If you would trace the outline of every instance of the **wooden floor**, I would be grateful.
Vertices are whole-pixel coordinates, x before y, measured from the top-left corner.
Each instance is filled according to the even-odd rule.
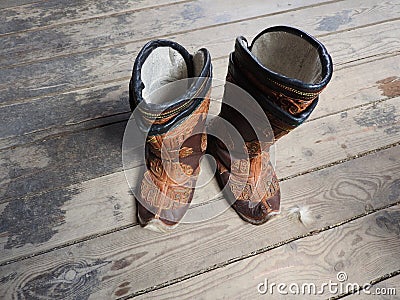
[[[337,273],[346,272],[347,283],[373,284],[372,293],[378,288],[397,288],[397,296],[342,293],[307,296],[273,294],[272,298],[305,299],[344,297],[351,299],[400,299],[400,5],[398,0],[281,0],[277,1],[237,0],[163,0],[159,1],[95,0],[7,0],[0,4],[0,299],[164,299],[250,299],[271,297],[259,294],[256,288],[264,281],[289,284],[338,282]],[[134,202],[122,169],[121,144],[126,122],[130,115],[127,90],[133,62],[138,51],[146,41],[157,38],[172,38],[192,51],[206,46],[212,54],[215,78],[224,80],[228,58],[236,36],[243,35],[250,40],[262,29],[279,23],[296,26],[318,37],[327,47],[334,60],[334,76],[309,120],[277,143],[276,166],[282,189],[282,214],[264,225],[256,227],[245,223],[230,209],[210,220],[194,224],[182,224],[171,235],[159,234],[142,229],[137,223]],[[314,222],[306,226],[287,214],[295,206],[308,206]],[[208,193],[213,194],[217,189],[213,184]],[[196,193],[197,200],[208,195]]]

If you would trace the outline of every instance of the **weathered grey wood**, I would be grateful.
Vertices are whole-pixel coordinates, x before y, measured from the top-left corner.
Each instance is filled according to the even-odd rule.
[[[14,200],[3,205],[8,217],[16,215],[23,220],[27,210],[35,211],[35,207],[46,212],[44,221],[40,221],[44,228],[42,233],[38,232],[39,236],[45,235],[54,222],[60,226],[59,238],[32,248],[19,248],[18,252],[11,248],[9,255],[24,254],[33,250],[51,247],[61,242],[82,237],[99,232],[109,230],[132,223],[134,219],[131,211],[132,199],[128,192],[128,187],[121,173],[95,179],[96,177],[120,171],[122,167],[120,147],[125,123],[118,123],[113,125],[76,133],[14,148],[2,152],[2,170],[18,170],[11,174],[3,173],[2,178],[1,194],[3,201]],[[396,108],[400,100],[399,96],[381,103],[360,108],[319,119],[306,123],[278,142],[277,147],[277,172],[281,178],[296,174],[329,163],[398,141],[399,121]],[[79,226],[80,230],[70,233],[68,224],[63,226],[64,218],[55,221],[49,212],[58,211],[69,201],[80,204],[74,209],[61,209],[73,216],[76,211],[82,209],[92,213],[92,200],[88,195],[95,192],[97,186],[106,186],[110,188],[108,194],[101,188],[97,194],[101,205],[114,198],[113,194],[124,193],[116,202],[122,209],[121,213],[124,217],[115,223],[103,221],[104,215],[93,216]],[[15,224],[6,230],[22,237],[36,220],[30,220],[26,223]],[[105,211],[111,219],[114,213],[110,203],[109,210]],[[328,98],[320,103],[322,107],[335,99]],[[24,200],[12,199],[28,194],[33,194]],[[41,194],[44,190],[60,188],[62,189]],[[219,189],[215,186],[210,193],[216,193]],[[13,244],[7,240],[4,245]],[[75,197],[76,193],[85,195]],[[90,180],[81,184],[78,183],[86,180]],[[68,222],[74,222],[74,217]]]
[[[334,71],[333,77],[329,85],[321,95],[319,104],[311,116],[310,120],[353,107],[375,101],[400,96],[400,65],[397,63],[400,59],[399,55],[374,61],[351,66]]]
[[[76,274],[76,281],[68,281],[68,293],[78,296],[92,294],[93,299],[105,298],[109,299],[135,292],[206,268],[264,247],[269,246],[323,227],[338,223],[373,209],[378,209],[400,200],[399,173],[400,165],[399,146],[338,165],[282,182],[282,215],[270,221],[267,225],[257,227],[244,223],[231,209],[211,220],[197,224],[181,225],[173,233],[164,235],[144,230],[137,226],[44,254],[36,257],[2,266],[0,270],[2,277],[0,281],[0,296],[4,298],[18,292],[22,293],[30,287],[34,293],[50,293],[53,279],[58,274]],[[314,222],[307,228],[294,219],[287,216],[288,209],[296,205],[309,206]],[[397,230],[395,223],[389,218],[381,220],[381,228]],[[342,266],[350,269],[348,274],[352,276],[358,269],[346,264]],[[329,249],[334,243],[328,243],[322,248],[323,243],[317,242],[319,249]],[[341,270],[340,260],[327,261]],[[394,250],[388,243],[378,243],[381,247]],[[371,255],[370,263],[380,262],[375,255]],[[398,239],[394,247],[399,246]],[[345,257],[352,254],[350,250]],[[82,280],[86,285],[81,285]]]
[[[280,7],[281,13],[239,22],[228,23],[218,30],[212,24],[212,19],[205,29],[195,30],[183,34],[165,35],[163,29],[158,30],[156,36],[149,35],[148,31],[145,36],[139,38],[125,32],[135,25],[130,24],[128,20],[124,20],[124,25],[117,28],[111,32],[106,31],[94,33],[95,43],[89,43],[87,34],[75,38],[79,44],[74,47],[68,43],[69,47],[58,47],[51,49],[50,43],[36,44],[37,51],[28,51],[24,49],[26,55],[14,57],[17,50],[10,50],[6,58],[0,65],[18,64],[29,61],[33,61],[40,58],[50,58],[56,55],[64,55],[69,53],[86,51],[88,47],[94,47],[105,43],[110,47],[115,47],[112,41],[116,44],[134,43],[142,45],[146,41],[156,37],[171,38],[181,42],[195,50],[202,46],[213,47],[220,51],[212,54],[220,56],[227,54],[226,46],[232,44],[234,39],[237,35],[254,36],[268,24],[286,24],[289,18],[291,25],[299,27],[316,34],[326,34],[341,30],[389,20],[398,17],[398,10],[395,2],[377,3],[373,0],[357,1],[340,1],[334,2],[330,1],[314,6],[284,13],[284,6]],[[100,34],[109,36],[101,40],[97,38]],[[92,30],[98,30],[98,28],[85,28],[85,32]],[[12,36],[9,41],[15,41],[16,37]],[[235,3],[229,3],[230,7],[235,7]],[[44,38],[38,37],[34,40],[40,41]],[[31,38],[28,32],[25,37]],[[80,48],[82,43],[86,48]],[[152,15],[146,19],[153,19]],[[257,12],[262,15],[264,11]]]
[[[29,194],[35,194],[50,189],[68,186],[73,184],[122,170],[121,145],[126,122],[120,122],[112,125],[97,128],[87,131],[82,131],[38,141],[34,143],[6,149],[0,152],[1,163],[4,169],[0,183],[0,191],[3,202]],[[293,175],[374,149],[398,142],[399,122],[399,115],[396,108],[400,100],[400,96],[377,104],[370,105],[312,121],[302,125],[290,134],[279,140],[276,146],[277,152],[277,175],[282,178]],[[137,166],[143,164],[143,159],[138,154],[137,161],[132,161],[132,166]]]
[[[33,141],[31,135],[35,135],[36,139],[73,130],[88,129],[98,126],[103,126],[118,121],[127,120],[130,115],[130,111],[128,95],[128,88],[129,80],[121,82],[108,84],[98,87],[81,90],[69,93],[43,97],[38,99],[23,103],[7,106],[0,108],[0,118],[6,126],[0,133],[0,148],[13,146],[21,143]]]
[[[397,19],[400,11],[396,2],[392,2],[378,3],[374,0],[361,1],[357,0],[355,1],[339,1],[292,12],[282,13],[274,15],[217,27],[191,32],[190,38],[185,35],[179,35],[175,36],[176,40],[190,46],[193,50],[198,48],[198,41],[204,40],[202,45],[206,45],[214,57],[221,57],[226,55],[233,50],[234,41],[237,36],[242,35],[250,41],[263,29],[278,24],[287,24],[304,30],[317,37],[325,43],[333,57],[336,64],[341,61],[335,58],[342,56],[331,51],[338,51],[339,45],[342,51],[345,49],[349,51],[359,52],[359,43],[366,37],[363,33],[359,35],[350,35],[338,36],[338,40],[330,42],[328,36],[344,31],[357,29],[390,21]],[[380,45],[384,39],[378,42],[378,38],[381,34],[378,26],[374,40]],[[345,46],[344,43],[350,44],[351,48]],[[371,31],[375,31],[375,27],[371,27]]]
[[[24,5],[40,2],[43,2],[47,0],[2,0],[0,3],[0,9],[2,9]]]
[[[0,118],[6,125],[0,133],[0,148],[14,146],[40,139],[53,134],[59,134],[65,131],[87,129],[128,119],[130,114],[128,95],[128,86],[129,78],[120,82],[112,83],[101,86],[53,96],[47,96],[30,101],[0,108]],[[400,74],[399,56],[395,56],[335,71],[333,79],[321,97],[321,101],[311,116],[310,120],[350,108],[354,106],[366,104],[373,101],[386,99],[400,95],[400,81],[396,75]],[[222,79],[226,72],[227,60],[214,60],[214,74]],[[369,72],[372,68],[375,72]],[[384,80],[388,78],[388,83]]]
[[[0,162],[2,167],[0,193],[2,203],[11,198],[18,197],[51,189],[65,186],[112,173],[122,170],[121,149],[121,144],[126,122],[120,122],[105,127],[101,127],[88,131],[73,133],[66,136],[57,136],[42,140],[16,148],[10,148],[1,152]]]
[[[340,226],[340,222],[400,201],[400,145],[354,160],[358,153],[398,142],[400,87],[398,56],[399,7],[396,1],[315,1],[308,8],[304,2],[278,7],[277,3],[259,4],[246,8],[242,20],[236,0],[220,10],[214,3],[216,10],[195,21],[196,10],[182,24],[193,21],[186,32],[176,23],[166,24],[158,31],[145,29],[155,17],[132,19],[124,8],[116,8],[115,13],[108,11],[117,1],[105,6],[87,10],[94,1],[80,2],[82,11],[73,16],[62,16],[55,10],[53,15],[40,19],[34,9],[18,30],[28,30],[20,52],[10,49],[2,59],[13,68],[0,68],[0,118],[3,122],[0,134],[0,220],[0,299],[34,298],[39,295],[52,298],[109,299],[121,297],[198,272],[204,272],[215,264],[231,261],[264,247],[285,244],[279,248],[204,274],[177,285],[141,296],[172,296],[178,288],[184,297],[196,298],[197,288],[208,285],[205,296],[218,297],[218,288],[234,297],[252,298],[259,277],[287,281],[300,279],[334,280],[337,270],[345,270],[351,279],[376,279],[399,268],[399,208],[391,208]],[[309,121],[277,144],[277,170],[282,182],[282,214],[264,226],[256,227],[243,223],[231,209],[210,221],[180,226],[172,235],[161,235],[141,229],[136,224],[135,206],[121,168],[120,145],[127,112],[127,85],[134,56],[145,41],[160,33],[172,38],[193,50],[206,45],[214,57],[216,77],[223,79],[226,72],[226,56],[232,48],[235,35],[242,34],[250,39],[263,28],[275,24],[289,24],[302,28],[319,37],[327,46],[335,61],[335,76]],[[213,180],[208,188],[196,190],[194,202],[204,204],[193,208],[188,212],[201,214],[214,203],[226,203],[221,197],[207,203],[220,190]],[[315,222],[306,227],[286,214],[295,205],[308,205]],[[286,241],[337,223],[338,228],[290,243]],[[53,44],[38,45],[44,32],[61,34],[49,38]],[[120,15],[127,16],[123,26],[113,28],[102,25],[118,24]],[[255,11],[268,5],[280,9],[275,11]],[[323,166],[322,170],[300,175],[305,171]],[[73,11],[79,0],[68,4]],[[57,49],[56,40],[67,45]],[[105,40],[95,40],[96,32]],[[146,0],[139,5],[152,5]],[[137,32],[143,33],[138,42]],[[12,33],[9,37],[24,36]],[[373,106],[367,103],[380,101]],[[328,167],[334,161],[337,165]]]
[[[40,251],[87,236],[104,232],[124,226],[137,223],[133,198],[130,194],[128,186],[123,172],[119,172],[57,190],[43,193],[24,200],[17,200],[10,203],[0,204],[0,248],[2,262],[17,255],[25,255],[31,252]]]
[[[190,2],[190,0],[160,0],[156,2],[149,0],[137,0],[131,1],[125,0],[109,1],[111,0],[89,1],[68,1],[64,0],[60,1],[53,0],[43,1],[26,1],[18,1],[22,4],[23,2],[27,3],[34,2],[29,5],[11,7],[2,11],[0,15],[0,35],[13,33],[28,30],[35,30],[39,27],[47,26],[51,26],[80,21],[87,19],[98,18],[102,18],[112,15],[124,13],[132,13],[138,10],[165,5],[183,2]],[[1,1],[0,8],[2,7],[4,1]],[[14,6],[19,2],[14,0]],[[6,3],[3,7],[7,7]]]
[[[157,291],[143,295],[138,299],[262,299],[266,298],[279,299],[296,299],[300,298],[309,299],[327,299],[353,289],[352,285],[346,288],[346,284],[357,284],[361,286],[384,275],[400,269],[400,206],[389,208],[325,232],[298,240],[267,252],[201,275]],[[290,284],[297,284],[301,289],[301,285],[306,283],[316,285],[316,296],[312,291],[304,294],[289,291]],[[270,289],[264,294],[257,292],[257,286],[267,280]],[[279,294],[277,287],[270,288],[272,283],[283,283],[287,285],[284,289],[288,294]],[[337,291],[326,286],[322,292],[322,284],[331,282],[338,284]],[[349,278],[341,283],[337,277],[339,273]],[[361,299],[367,299],[372,296],[362,293]]]
[[[61,189],[40,194],[29,198],[8,203],[0,204],[0,218],[2,222],[0,228],[0,250],[2,254],[0,263],[10,259],[36,252],[43,251],[77,240],[123,227],[137,224],[136,215],[136,208],[133,195],[129,192],[129,186],[124,172],[120,172],[100,177]],[[209,193],[216,193],[209,196],[217,196],[218,188],[216,181],[211,181],[207,186],[196,191],[192,203],[194,204],[205,202]],[[223,203],[217,207],[227,207],[227,202],[219,196],[218,201]],[[203,168],[201,174],[210,173],[207,169]],[[12,221],[17,218],[21,221],[16,223]],[[206,179],[213,174],[204,175]],[[38,228],[33,233],[32,228]],[[197,208],[196,213],[202,211]],[[136,176],[136,181],[140,179]]]
[[[75,89],[99,85],[130,76],[135,52],[143,45],[131,44],[122,47],[102,50],[72,56],[57,58],[12,68],[5,68],[0,74],[0,91],[2,95],[2,105],[26,101],[31,98],[68,91]],[[336,64],[343,64],[357,60],[367,59],[389,53],[398,53],[399,38],[395,31],[400,25],[400,21],[394,21],[385,23],[321,37],[322,41],[326,44]],[[228,42],[225,55],[231,50],[232,44]],[[203,32],[207,37],[210,33]],[[219,28],[214,30],[223,30]]]
[[[26,32],[0,37],[0,41],[3,46],[3,51],[0,51],[0,66],[9,64],[11,59],[16,63],[21,63],[21,57],[28,57],[32,60],[47,58],[57,55],[62,55],[94,49],[107,46],[135,41],[141,41],[162,36],[169,36],[202,28],[219,25],[256,17],[265,14],[270,14],[304,6],[327,2],[327,0],[303,0],[293,3],[287,0],[279,4],[267,1],[261,2],[254,0],[250,0],[245,3],[239,0],[224,1],[200,0],[192,2],[179,3],[175,5],[156,7],[146,10],[133,11],[122,14],[108,16],[107,18],[96,18],[77,23],[67,24],[36,31]]]
[[[302,125],[288,135],[280,139],[276,144],[276,169],[278,177],[282,178],[308,170],[317,167],[326,165],[332,162],[344,159],[370,150],[379,148],[399,141],[400,123],[400,115],[398,111],[398,107],[400,103],[400,96],[384,102],[370,105],[356,109],[315,120]]]

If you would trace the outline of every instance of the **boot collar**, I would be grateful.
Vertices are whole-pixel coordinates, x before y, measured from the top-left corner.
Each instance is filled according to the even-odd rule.
[[[332,60],[325,47],[325,46],[316,39],[300,29],[286,26],[275,26],[266,29],[259,33],[253,40],[249,46],[245,37],[241,36],[237,37],[235,44],[235,51],[233,56],[234,62],[239,68],[246,68],[258,75],[260,81],[269,80],[266,84],[271,85],[271,79],[280,85],[284,85],[293,89],[297,89],[301,92],[310,93],[319,93],[329,82],[332,76],[333,69]],[[283,75],[268,68],[263,65],[252,52],[255,42],[264,35],[273,32],[284,32],[295,35],[305,40],[313,46],[318,52],[322,70],[322,79],[316,83],[307,83],[300,80]]]
[[[161,134],[167,131],[185,117],[191,114],[204,99],[211,85],[212,68],[210,55],[207,49],[203,48],[197,51],[203,55],[203,65],[198,74],[194,74],[195,72],[193,57],[184,47],[175,42],[167,40],[154,40],[147,43],[138,54],[133,67],[132,76],[129,86],[129,98],[131,109],[133,112],[139,104],[142,115],[148,120],[143,120],[143,118],[137,118],[140,124],[138,125],[144,130],[149,130],[148,125],[150,119],[162,121],[153,123],[148,134],[150,135]],[[143,97],[144,83],[142,79],[142,72],[143,64],[152,52],[159,47],[168,47],[174,49],[183,57],[187,68],[187,74],[190,79],[196,75],[196,78],[185,93],[167,104],[155,104],[146,102]],[[162,116],[158,115],[163,111],[163,115],[169,115],[163,123]]]

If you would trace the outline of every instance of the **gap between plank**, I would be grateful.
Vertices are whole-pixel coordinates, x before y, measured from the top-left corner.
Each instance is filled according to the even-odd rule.
[[[394,143],[374,149],[359,153],[360,154],[353,155],[348,157],[344,159],[342,159],[317,167],[295,174],[279,179],[279,181],[284,181],[301,176],[307,174],[311,173],[327,168],[337,165],[359,158],[385,150],[398,146],[400,146],[400,141]]]
[[[63,128],[70,128],[79,125],[92,122],[94,120],[100,120],[109,118],[113,118],[127,114],[126,118],[120,120],[102,124],[83,128],[79,128],[70,130],[66,130],[59,132],[40,137],[39,140],[48,139],[52,139],[64,136],[65,135],[82,132],[95,129],[104,127],[128,121],[130,117],[131,111],[125,111],[116,113],[105,116],[96,117],[89,120],[78,121],[76,122],[63,125]],[[371,105],[375,105],[397,97],[399,96],[392,96],[383,99],[379,99],[362,104],[357,105],[340,110],[335,112],[327,113],[323,115],[316,117],[311,117],[304,122],[305,123],[311,122],[317,120],[345,112],[364,107]],[[37,143],[38,140],[32,140],[32,141],[19,144],[0,148],[0,152],[5,151],[10,149],[14,149],[21,146],[31,145]],[[20,136],[29,136],[38,133],[42,132],[51,131],[51,129],[57,127],[52,127],[50,128],[38,129],[31,132],[21,134]],[[9,139],[14,137],[6,137],[4,138],[0,138],[0,141]],[[380,60],[385,58],[375,59],[374,61]],[[16,104],[5,105],[7,106],[18,105]]]
[[[183,4],[195,1],[193,0],[177,0],[177,1],[169,3],[158,5],[154,5],[140,8],[117,12],[104,15],[101,15],[73,21],[69,21],[62,23],[57,24],[45,25],[37,27],[12,32],[0,34],[0,38],[2,37],[15,35],[43,30],[54,28],[60,26],[84,23],[89,20],[95,20],[122,15],[125,14],[147,10],[152,9],[165,7],[183,3]],[[44,0],[47,1],[49,0]],[[25,4],[28,5],[30,4]]]
[[[7,9],[20,7],[29,5],[39,3],[48,2],[48,0],[37,0],[35,1],[29,2],[29,3],[13,5],[5,7],[0,8],[0,12],[1,10],[5,10]]]
[[[387,145],[374,149],[366,151],[350,156],[346,158],[342,159],[326,164],[298,173],[279,179],[279,181],[284,181],[293,178],[297,177],[333,166],[361,157],[384,150],[400,145],[400,141]],[[128,121],[126,120],[122,120],[114,122],[96,126],[97,127],[81,129],[76,131],[64,132],[61,134],[56,134],[48,136],[45,138],[53,138],[62,137],[63,134],[70,133],[81,132],[104,127]],[[391,97],[386,99],[382,99],[357,106],[353,108],[346,109],[329,115],[341,114],[344,111],[349,111],[354,109],[371,105],[372,106],[378,104],[397,97]],[[22,197],[17,198],[18,201],[34,196],[38,196],[49,192],[59,190],[65,188],[64,186],[43,190],[39,192],[26,195]],[[19,146],[24,145],[28,145],[36,143],[36,140],[31,142],[27,143],[16,146],[13,146],[2,149],[0,152],[7,149],[11,148],[13,149]],[[5,201],[0,201],[0,205],[1,204],[7,203],[14,200],[12,198]],[[313,119],[305,121],[306,123],[323,118],[325,116]],[[109,175],[114,173],[108,173],[103,175],[99,177],[101,177]],[[217,201],[215,200],[211,200],[210,202]],[[72,184],[78,184],[77,182]],[[26,174],[31,175],[32,173]],[[201,204],[198,205],[201,206]]]
[[[244,255],[230,259],[224,262],[216,264],[198,271],[190,273],[185,275],[163,283],[132,293],[124,297],[118,298],[120,300],[125,300],[157,290],[190,279],[217,269],[225,267],[232,264],[255,256],[269,251],[280,247],[292,242],[330,230],[364,217],[383,210],[400,205],[400,201],[390,204],[380,208],[371,210],[362,214],[357,215],[336,224],[326,226],[316,230],[311,231],[305,234],[282,241],[269,246],[267,246]]]
[[[261,18],[273,16],[281,14],[288,13],[321,6],[332,4],[338,2],[342,2],[347,0],[334,0],[325,2],[296,8],[265,14],[263,15],[230,21],[212,25],[200,27],[192,29],[175,32],[172,34],[166,34],[152,37],[151,39],[157,39],[166,38],[187,33],[223,26],[248,21],[255,20]],[[125,46],[131,44],[143,42],[148,41],[149,38],[141,38],[143,39],[133,40],[116,44],[108,45],[90,49],[85,51],[80,51],[68,53],[67,54],[55,55],[51,57],[39,59],[32,61],[25,62],[20,64],[16,64],[5,66],[1,66],[0,69],[7,68],[24,66],[29,64],[51,60],[57,58],[62,58],[74,55],[80,54],[84,54],[115,47]],[[400,18],[398,18],[382,21],[382,23],[386,22],[395,21]],[[327,34],[335,34],[335,32]],[[365,25],[361,25],[364,27]],[[357,29],[357,27],[354,28]]]
[[[398,205],[400,204],[400,201],[378,208],[370,210],[362,214],[360,214],[336,224],[323,227],[312,231],[300,236],[294,237],[252,252],[249,254],[244,255],[210,267],[203,270],[209,270],[207,271],[200,271],[183,276],[184,279],[175,279],[168,282],[174,282],[174,283],[194,277],[206,272],[219,268],[219,264],[223,267],[231,263],[265,252],[296,240],[322,232],[339,226],[381,210]],[[72,240],[66,243],[30,254],[31,255],[25,255],[8,260],[0,263],[0,267],[41,255],[86,241],[101,237],[123,230],[139,226],[139,223],[131,223],[126,225],[114,228],[103,232],[90,235],[83,238]],[[306,174],[346,162],[350,160],[359,158],[388,149],[393,147],[400,146],[400,140],[399,142],[362,153],[351,157],[351,158],[342,160],[316,168],[294,175],[279,179],[280,182]],[[135,293],[128,296],[130,297],[135,296],[152,291],[154,287],[147,289]],[[42,191],[39,195],[46,192],[61,189],[59,186],[58,188]],[[219,198],[206,202],[209,203],[214,202],[223,198]],[[159,289],[168,286],[162,283],[160,287],[154,289]],[[128,299],[125,296],[123,299]]]
[[[58,92],[49,93],[31,97],[15,99],[8,102],[7,104],[3,105],[0,104],[0,108],[5,107],[21,104],[47,97],[55,96],[60,95],[67,94],[75,92],[83,91],[86,89],[96,88],[112,83],[121,83],[129,80],[131,76],[126,76],[122,77],[116,78],[110,80],[106,80],[98,83],[79,86],[73,88],[62,90],[56,91]],[[362,64],[364,60],[371,59],[367,62],[371,62],[380,60],[399,55],[400,51],[396,51],[392,52],[388,52],[372,55],[338,64],[335,64],[335,71],[341,70]],[[216,57],[211,60],[214,62],[219,61],[223,59],[227,59],[229,55],[223,55],[225,56]],[[20,66],[27,65],[34,63],[42,61],[38,59],[38,61],[24,63]],[[12,65],[14,66],[0,67],[0,69],[7,68],[18,67],[19,65]],[[328,35],[332,35],[337,34],[334,32]],[[354,62],[361,62],[358,64],[354,64]],[[358,29],[358,27],[354,27],[354,30]],[[321,36],[316,35],[317,38]],[[394,19],[399,21],[400,19]],[[388,22],[392,22],[389,19]]]

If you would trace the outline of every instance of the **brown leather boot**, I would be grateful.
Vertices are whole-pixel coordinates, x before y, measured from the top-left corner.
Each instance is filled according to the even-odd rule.
[[[319,95],[331,79],[332,73],[332,60],[323,44],[303,31],[283,25],[266,29],[256,36],[249,47],[245,37],[237,37],[234,51],[230,56],[228,72],[226,80],[240,87],[250,94],[261,107],[264,115],[257,113],[252,118],[260,119],[267,117],[272,128],[273,135],[265,126],[265,136],[255,136],[255,131],[262,132],[263,128],[253,128],[259,126],[263,127],[260,122],[254,122],[255,126],[243,117],[242,110],[246,111],[246,103],[242,103],[242,107],[234,109],[228,105],[232,98],[238,98],[237,93],[228,92],[233,88],[226,85],[220,116],[233,125],[244,139],[248,158],[237,157],[236,151],[238,147],[234,145],[231,149],[209,135],[209,152],[216,158],[218,169],[217,178],[222,188],[228,185],[225,190],[228,198],[236,212],[245,220],[253,224],[261,224],[265,222],[273,215],[278,213],[280,209],[280,190],[278,180],[270,161],[269,148],[273,141],[283,136],[304,122],[309,116],[317,104]],[[223,126],[218,121],[212,126],[216,131]],[[229,155],[228,150],[234,154]]]
[[[136,196],[138,219],[141,225],[153,230],[164,232],[175,227],[185,214],[192,200],[198,174],[200,170],[199,161],[206,149],[207,137],[204,129],[209,106],[209,95],[211,83],[212,70],[209,52],[205,49],[201,49],[193,55],[189,54],[183,47],[176,43],[165,40],[155,40],[146,44],[136,58],[130,83],[130,102],[132,111],[136,109],[137,116],[135,120],[140,128],[147,132],[146,149],[145,154],[146,168]],[[194,78],[184,83],[187,87],[175,86],[171,89],[168,84],[186,78]],[[162,87],[168,87],[164,92]]]

